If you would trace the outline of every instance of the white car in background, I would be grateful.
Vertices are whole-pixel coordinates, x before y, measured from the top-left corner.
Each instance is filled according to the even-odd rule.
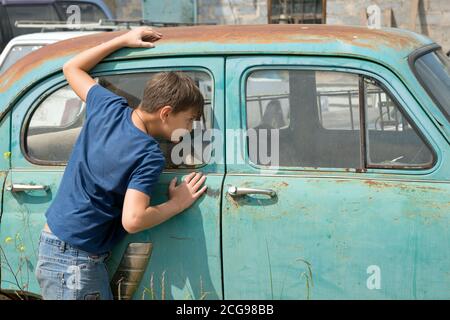
[[[67,31],[63,32],[47,32],[35,33],[18,36],[12,39],[7,45],[0,56],[0,74],[7,70],[12,65],[17,61],[29,53],[38,49],[48,44],[67,39],[86,35],[96,33],[95,31]]]

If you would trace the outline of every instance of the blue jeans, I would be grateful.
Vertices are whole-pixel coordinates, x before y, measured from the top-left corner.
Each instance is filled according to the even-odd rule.
[[[113,298],[109,283],[109,277],[105,262],[110,255],[110,252],[98,255],[93,254],[77,249],[57,238],[54,234],[42,230],[39,241],[39,256],[35,271],[35,274],[40,287],[42,296],[44,300],[112,300]]]

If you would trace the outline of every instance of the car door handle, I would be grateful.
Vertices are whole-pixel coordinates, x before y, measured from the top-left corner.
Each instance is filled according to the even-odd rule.
[[[276,192],[274,190],[270,189],[266,189],[248,188],[238,187],[234,186],[230,186],[228,189],[228,194],[231,196],[237,196],[253,194],[258,194],[267,195],[271,197],[275,197],[276,196]]]
[[[17,184],[13,183],[13,184],[9,186],[6,188],[8,191],[15,192],[31,191],[38,190],[44,190],[44,191],[48,190],[48,186],[46,185],[42,185],[22,184]]]

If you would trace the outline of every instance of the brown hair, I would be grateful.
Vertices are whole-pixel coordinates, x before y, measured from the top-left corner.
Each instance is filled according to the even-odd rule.
[[[203,116],[204,98],[199,89],[191,78],[182,72],[161,72],[154,75],[147,83],[140,106],[141,109],[149,113],[154,112],[167,105],[171,106],[175,113],[192,109],[196,115],[197,119]]]

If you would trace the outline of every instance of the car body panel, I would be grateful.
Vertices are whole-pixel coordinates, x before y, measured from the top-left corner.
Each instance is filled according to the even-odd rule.
[[[292,57],[259,55],[258,57],[228,57],[227,62],[227,90],[241,94],[227,95],[227,129],[243,129],[246,123],[245,80],[251,71],[263,69],[304,69],[335,71],[360,74],[375,78],[384,84],[417,126],[436,153],[437,160],[432,168],[422,170],[412,169],[368,169],[363,174],[356,169],[312,168],[305,167],[269,169],[249,163],[246,141],[234,145],[229,139],[226,148],[235,152],[227,152],[227,173],[225,177],[222,212],[223,270],[225,299],[448,299],[450,290],[448,271],[450,267],[449,243],[450,235],[450,193],[449,172],[450,144],[396,75],[387,69],[375,63],[348,58],[318,57]],[[232,186],[274,190],[278,195],[274,198],[259,196],[233,197],[225,191]],[[379,289],[370,288],[369,283],[373,271],[380,272],[381,285]]]

